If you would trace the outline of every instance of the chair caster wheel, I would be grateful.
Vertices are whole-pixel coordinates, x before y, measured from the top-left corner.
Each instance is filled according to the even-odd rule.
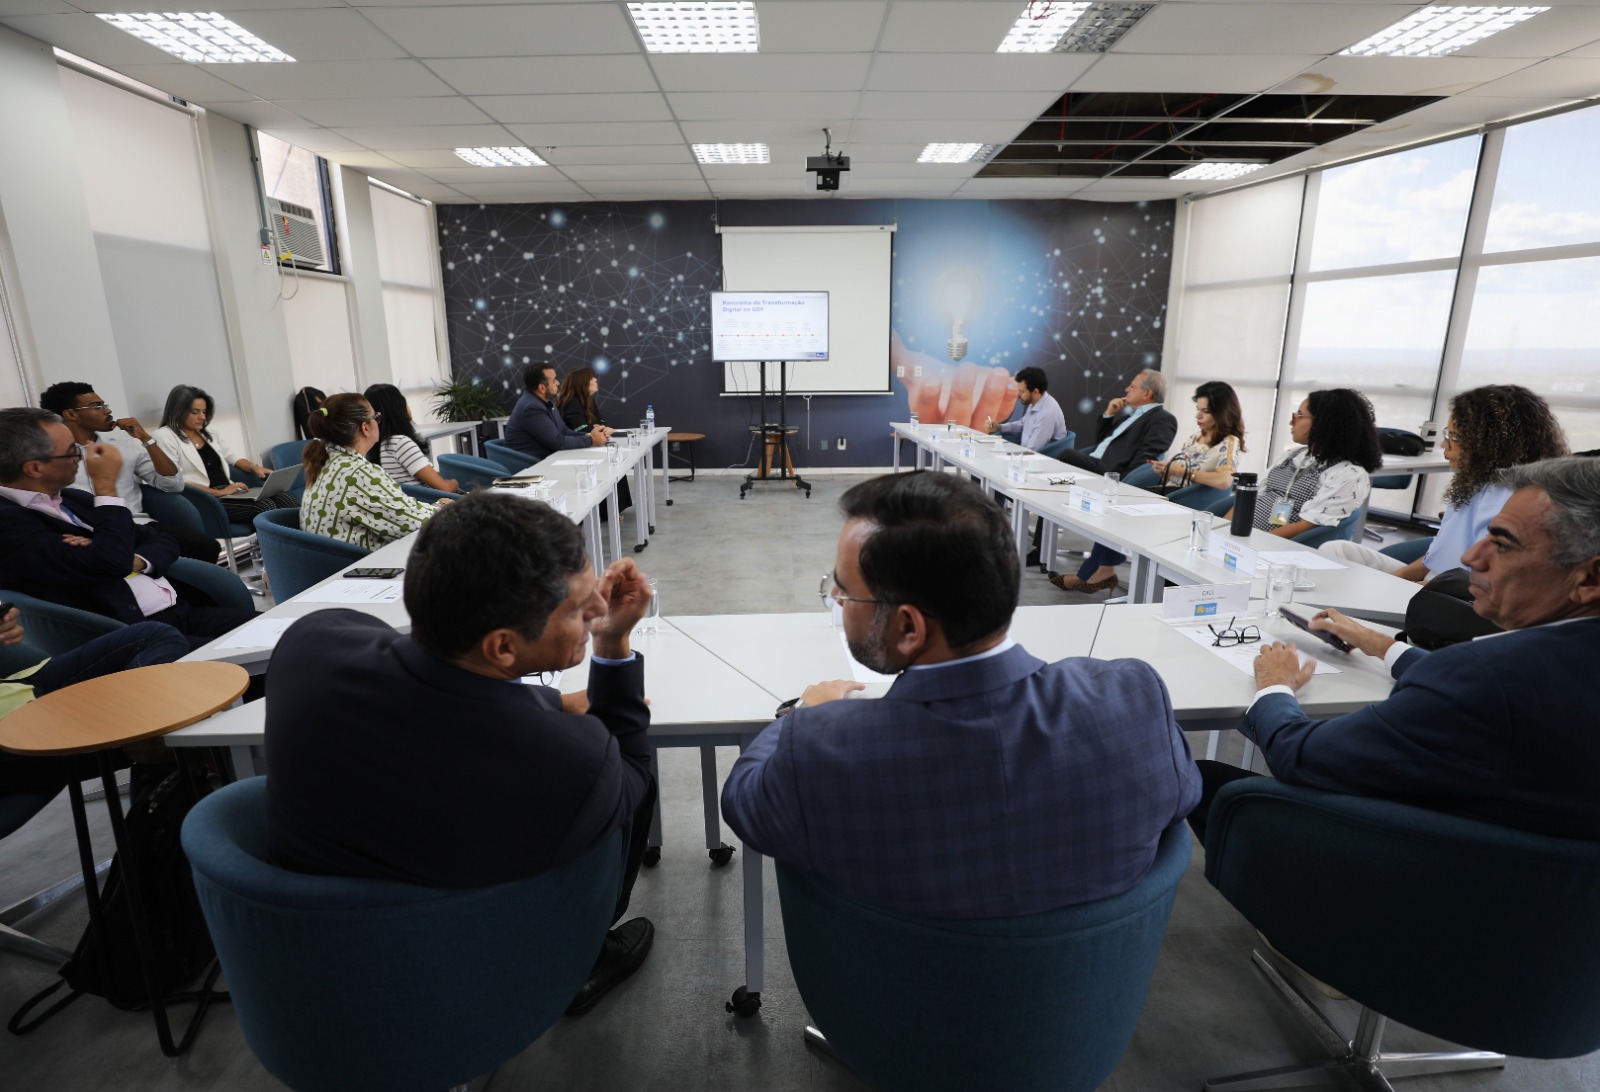
[[[749,1017],[755,1015],[761,1006],[760,993],[750,993],[744,985],[735,990],[730,1001],[724,1004],[726,1011],[741,1017]]]
[[[725,843],[716,848],[708,851],[709,858],[715,866],[725,866],[731,861],[735,848]]]
[[[633,547],[633,552],[638,553],[643,552],[649,544],[647,543],[643,544],[638,544]]]
[[[653,535],[656,533],[656,529],[655,525],[649,525],[648,530],[649,534]]]
[[[667,499],[665,502],[665,506],[672,506],[675,502],[671,499]]]
[[[657,846],[651,846],[646,849],[642,858],[642,865],[645,867],[655,867],[659,862],[661,858],[661,847]]]

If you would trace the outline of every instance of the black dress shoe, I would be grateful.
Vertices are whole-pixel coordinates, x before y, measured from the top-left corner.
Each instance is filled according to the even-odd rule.
[[[641,966],[653,942],[654,928],[647,918],[638,916],[607,932],[601,953],[594,966],[589,977],[565,1011],[570,1016],[580,1015],[592,1009],[609,990],[627,978]]]

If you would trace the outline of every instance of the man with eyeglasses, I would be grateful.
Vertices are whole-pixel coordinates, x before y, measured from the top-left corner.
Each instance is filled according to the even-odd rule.
[[[1008,516],[980,487],[958,476],[916,471],[873,479],[849,489],[840,502],[846,519],[825,596],[837,603],[851,656],[873,671],[899,676],[881,700],[843,700],[861,684],[840,680],[808,686],[792,710],[762,732],[735,764],[722,793],[722,815],[750,848],[819,875],[854,897],[895,911],[950,918],[1015,917],[1108,897],[1131,889],[1150,868],[1162,832],[1188,813],[1199,797],[1200,779],[1160,678],[1144,661],[1075,658],[1048,665],[1013,642],[1007,635],[1021,574]]]
[[[7,588],[60,604],[111,617],[128,624],[151,620],[172,625],[196,648],[253,618],[254,611],[185,602],[164,575],[180,555],[173,539],[136,522],[116,488],[123,460],[115,448],[96,441],[81,449],[59,416],[39,408],[0,409],[0,578]],[[71,488],[82,461],[94,493]]]
[[[135,417],[116,418],[109,404],[97,394],[90,384],[77,381],[61,381],[50,386],[40,396],[40,407],[61,417],[81,450],[96,442],[115,447],[123,457],[115,489],[138,524],[146,525],[176,540],[181,555],[215,565],[220,557],[220,542],[195,528],[176,523],[154,521],[144,510],[141,483],[168,493],[182,493],[185,483],[181,471]],[[82,463],[72,486],[93,494],[93,486]]]

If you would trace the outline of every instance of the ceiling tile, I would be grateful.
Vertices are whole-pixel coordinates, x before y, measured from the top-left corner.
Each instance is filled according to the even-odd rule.
[[[20,32],[97,63],[115,68],[125,64],[158,64],[175,60],[173,56],[89,14],[19,16],[4,18],[5,24]]]
[[[681,123],[683,139],[691,143],[706,142],[761,142],[774,146],[782,144],[796,144],[815,148],[810,154],[822,154],[824,143],[821,124],[802,119],[732,119],[711,121],[685,121]],[[832,126],[835,146],[847,143],[847,126]]]
[[[336,127],[403,125],[427,126],[438,125],[461,125],[487,122],[491,119],[469,101],[456,95],[418,98],[378,98],[305,100],[301,99],[278,100],[278,105],[302,115],[317,125]]]
[[[863,93],[859,116],[864,119],[891,119],[952,120],[967,118],[979,119],[1013,117],[1025,122],[1036,117],[1058,97],[1058,91],[1007,92],[1003,91],[971,92],[898,92],[875,91]]]
[[[386,150],[382,154],[403,166],[427,172],[437,169],[466,167],[466,163],[454,154],[453,147],[435,147],[433,148],[395,149]]]
[[[488,203],[567,201],[586,201],[589,197],[584,189],[570,182],[550,183],[507,183],[457,184],[451,188],[463,193],[471,199]]]
[[[1431,123],[1487,124],[1541,111],[1549,107],[1549,101],[1541,98],[1498,98],[1485,95],[1472,94],[1453,97],[1424,106],[1401,117],[1421,119]]]
[[[699,180],[672,180],[664,181],[639,180],[635,181],[604,181],[584,184],[584,188],[598,197],[614,197],[633,196],[647,199],[651,196],[664,194],[688,196],[693,195],[709,196],[710,192],[704,182]]]
[[[1039,115],[1035,112],[1023,118],[882,121],[866,119],[856,121],[849,130],[850,141],[860,144],[885,142],[925,144],[929,142],[971,142],[988,143],[1009,142]]]
[[[725,119],[738,120],[811,120],[818,126],[847,122],[856,112],[859,93],[828,91],[799,95],[788,92],[747,92],[732,96],[726,94],[691,92],[669,93],[667,99],[675,117],[685,121]]]
[[[238,102],[256,100],[256,96],[192,65],[179,62],[169,57],[170,63],[139,65],[118,64],[114,70],[168,94],[199,104]]]
[[[450,94],[450,89],[416,60],[357,60],[353,61],[313,61],[290,64],[205,64],[197,66],[265,99],[386,97],[425,96]]]
[[[563,181],[563,175],[557,169],[550,167],[474,167],[454,156],[456,166],[432,168],[419,172],[424,174],[438,182],[451,185],[468,185],[513,183],[558,183]]]
[[[496,146],[514,143],[504,127],[491,124],[476,125],[349,127],[341,127],[336,132],[359,145],[381,151],[412,149]]]
[[[1600,45],[1600,9],[1590,1],[1582,6],[1556,7],[1459,51],[1456,56],[1518,57],[1540,59],[1573,50],[1573,43],[1586,40]]]
[[[1296,78],[1275,89],[1280,93],[1378,95],[1452,95],[1505,75],[1527,65],[1525,61],[1448,56],[1428,58],[1374,57],[1335,57],[1321,59]]]
[[[73,14],[79,12],[78,8],[58,0],[0,0],[0,20],[13,16],[48,14]]]
[[[893,5],[880,47],[885,52],[927,52],[994,53],[1025,5],[1014,2],[960,2],[904,0]]]
[[[1122,92],[1220,93],[1247,93],[1267,90],[1321,60],[1315,55],[1216,55],[1202,56],[1113,54],[1101,57],[1088,73],[1073,84],[1071,91]]]
[[[492,118],[502,122],[669,121],[673,118],[664,97],[658,93],[609,93],[605,94],[565,94],[475,97],[472,101]]]
[[[283,141],[313,152],[321,153],[351,150],[359,150],[360,146],[347,138],[327,129],[314,128],[310,129],[284,128],[278,129],[262,130]]]
[[[648,59],[665,91],[741,92],[750,91],[813,91],[859,90],[865,81],[872,58],[870,54],[769,54],[764,52],[756,55],[657,55]]]
[[[974,178],[963,184],[958,192],[960,197],[1024,197],[1028,196],[1059,197],[1071,195],[1083,189],[1091,180],[1075,178],[1051,179],[1023,178]]]
[[[760,31],[760,51],[763,56],[788,52],[809,53],[840,53],[869,52],[875,47],[881,30],[886,4],[875,0],[823,0],[819,2],[793,2],[789,0],[761,0],[756,4]]]
[[[1098,57],[1090,55],[1046,54],[886,54],[878,55],[873,64],[868,88],[880,91],[991,91],[998,88],[1060,92],[1088,70]]]
[[[381,153],[365,149],[331,153],[326,156],[329,160],[354,169],[372,170],[405,171],[403,167],[391,158]]]
[[[799,158],[787,157],[782,160],[765,164],[724,165],[706,164],[697,166],[706,179],[714,183],[725,181],[766,181],[787,179],[809,182],[811,176],[804,171],[804,156]]]
[[[427,61],[427,66],[453,88],[465,95],[480,95],[656,91],[658,86],[646,60],[638,54],[541,57],[533,60],[520,58],[440,59]]]
[[[1193,3],[1161,4],[1147,14],[1112,48],[1115,54],[1183,53],[1218,54],[1333,54],[1409,15],[1417,5],[1321,4]]]
[[[545,123],[513,124],[506,126],[521,141],[530,147],[607,144],[682,144],[683,138],[677,126],[670,122],[635,122],[631,123]]]
[[[301,61],[403,58],[407,52],[355,11],[341,8],[324,7],[316,9],[256,10],[230,12],[228,17],[263,40]]]
[[[624,53],[641,48],[630,23],[619,4],[566,4],[558,4],[365,9],[362,14],[417,57],[434,58]]]
[[[792,181],[774,180],[750,180],[720,179],[712,184],[712,190],[719,197],[751,197],[758,198],[778,196],[806,196],[814,191],[808,181],[796,179]]]
[[[1600,96],[1600,59],[1579,59],[1558,58],[1539,62],[1498,79],[1487,81],[1467,92],[1469,96],[1479,94],[1496,97],[1537,97],[1574,100]]]
[[[344,5],[334,4],[329,0],[207,0],[202,6],[197,6],[197,10],[218,11],[230,13],[252,10],[267,10],[321,8]],[[144,12],[152,10],[171,10],[153,4],[146,0],[79,0],[76,6],[82,9],[108,13],[117,12]]]
[[[693,157],[686,144],[664,145],[566,146],[540,150],[549,162],[561,166],[584,164],[693,164]]]
[[[219,103],[214,109],[215,113],[241,123],[253,126],[259,129],[297,129],[315,126],[315,123],[298,114],[282,108],[278,105],[259,100],[249,102]]]
[[[605,181],[649,179],[693,180],[702,177],[699,164],[589,164],[562,166],[562,173],[573,180],[586,184],[591,181]]]

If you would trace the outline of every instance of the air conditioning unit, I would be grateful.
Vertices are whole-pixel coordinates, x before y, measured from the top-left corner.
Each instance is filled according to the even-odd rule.
[[[311,209],[272,197],[268,202],[280,262],[319,267],[325,262],[322,234]]]

